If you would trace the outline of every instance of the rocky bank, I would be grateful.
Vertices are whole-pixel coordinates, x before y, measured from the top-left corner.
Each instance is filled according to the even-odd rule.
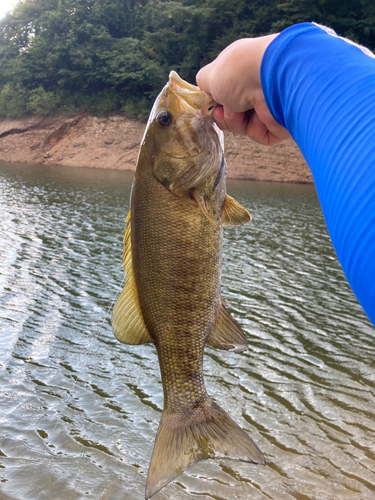
[[[35,116],[17,120],[7,119],[0,121],[0,162],[55,165],[64,166],[127,170],[135,170],[138,152],[145,126],[144,122],[130,120],[123,116],[116,115],[105,118],[100,118],[85,114],[80,114],[72,117],[59,115],[45,118]],[[227,135],[225,144],[229,178],[268,181],[303,183],[313,183],[313,179],[304,159],[295,143],[291,140],[269,147],[261,146],[242,136],[237,136],[235,146]]]

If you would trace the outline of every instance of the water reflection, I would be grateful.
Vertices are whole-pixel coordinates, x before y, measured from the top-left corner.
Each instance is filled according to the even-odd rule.
[[[6,165],[0,166],[0,199],[2,218],[0,233],[0,380],[0,499],[143,499],[147,471],[163,402],[157,359],[153,346],[130,347],[117,343],[111,332],[109,310],[121,288],[122,274],[120,269],[124,224],[130,192],[131,173],[94,170]],[[209,394],[247,430],[268,458],[266,468],[230,460],[200,462],[157,495],[154,500],[169,499],[334,499],[362,500],[375,497],[375,424],[374,420],[375,356],[374,331],[356,301],[335,258],[314,191],[312,187],[230,181],[229,193],[252,212],[252,226],[225,230],[223,291],[232,311],[249,336],[250,351],[242,355],[206,349],[205,374]]]

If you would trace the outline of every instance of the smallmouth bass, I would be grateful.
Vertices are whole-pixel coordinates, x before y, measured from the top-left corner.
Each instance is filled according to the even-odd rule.
[[[157,350],[164,393],[164,409],[157,434],[147,479],[145,499],[149,498],[198,460],[217,457],[234,458],[254,463],[265,464],[264,456],[248,435],[208,396],[203,379],[203,357],[205,344],[220,349],[242,352],[248,347],[245,335],[228,312],[221,296],[221,273],[223,226],[235,226],[249,222],[251,217],[247,210],[226,194],[226,164],[223,151],[223,134],[214,123],[213,112],[216,104],[208,94],[181,79],[175,72],[171,72],[169,81],[155,101],[141,145],[132,189],[130,209],[126,222],[123,263],[126,274],[126,284],[114,308],[112,320],[114,334],[120,342],[134,345],[153,342]]]

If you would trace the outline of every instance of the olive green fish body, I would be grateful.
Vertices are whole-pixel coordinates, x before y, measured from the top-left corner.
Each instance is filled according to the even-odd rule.
[[[112,322],[115,337],[122,342],[130,344],[154,343],[158,354],[164,394],[164,407],[147,478],[146,500],[194,463],[204,458],[225,457],[265,464],[264,457],[253,441],[207,394],[203,376],[203,355],[206,344],[221,349],[241,352],[247,349],[246,338],[227,310],[220,294],[222,251],[223,225],[240,225],[252,219],[247,211],[226,194],[225,180],[226,168],[222,144],[222,132],[214,125],[212,114],[215,104],[208,95],[182,80],[173,71],[168,83],[155,102],[142,143],[133,185],[124,243],[125,287],[114,308]]]
[[[217,317],[221,301],[220,287],[221,273],[222,225],[218,214],[224,202],[225,193],[217,186],[216,220],[209,219],[185,197],[177,197],[156,180],[152,173],[152,167],[145,157],[145,168],[138,169],[132,191],[132,236],[133,264],[140,304],[146,326],[157,348],[164,390],[166,410],[183,411],[186,405],[193,405],[207,398],[203,380],[203,350]]]

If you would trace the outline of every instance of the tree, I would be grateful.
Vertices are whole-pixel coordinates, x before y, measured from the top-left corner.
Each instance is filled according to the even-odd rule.
[[[86,109],[97,114],[123,110],[133,117],[146,116],[153,100],[167,80],[170,70],[175,70],[185,79],[193,83],[198,69],[213,59],[226,46],[238,38],[259,36],[278,31],[298,22],[315,21],[332,27],[340,34],[365,45],[371,49],[375,49],[375,5],[372,0],[285,0],[219,0],[23,0],[0,24],[0,93],[3,97],[0,113],[4,116],[13,116],[28,112],[49,113],[57,109],[63,110]],[[9,105],[4,96],[9,96]]]

